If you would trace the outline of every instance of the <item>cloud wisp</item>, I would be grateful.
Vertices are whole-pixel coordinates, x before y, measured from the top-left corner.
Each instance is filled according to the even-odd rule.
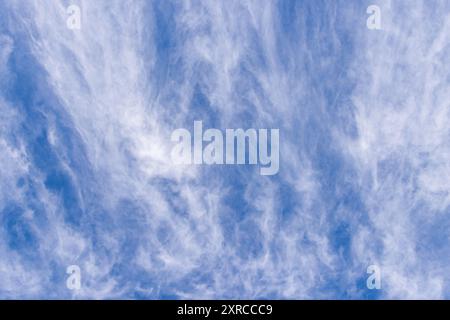
[[[449,191],[449,92],[450,8],[446,1],[378,1],[374,3],[355,1],[104,1],[7,1],[0,4],[0,128],[1,163],[0,174],[0,298],[266,298],[448,298]],[[189,127],[201,120],[204,128],[279,128],[279,169],[274,175],[262,175],[253,165],[217,166],[176,165],[171,159],[173,130]],[[381,269],[382,289],[373,291],[366,287],[367,269],[372,264]],[[67,266],[79,265],[82,285],[76,291],[66,288]],[[380,7],[381,28],[370,30],[366,25],[368,5]],[[68,28],[71,4],[80,9],[80,28]]]

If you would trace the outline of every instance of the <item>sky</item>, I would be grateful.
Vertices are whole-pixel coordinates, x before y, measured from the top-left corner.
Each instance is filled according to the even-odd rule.
[[[277,0],[170,1],[120,0],[2,0],[0,10],[0,299],[450,299],[450,2],[446,0]],[[254,165],[176,165],[171,159],[171,133],[178,128],[193,130],[194,121],[202,121],[205,128],[279,129],[279,173],[263,176]],[[379,7],[380,28],[368,28],[368,6]],[[369,266],[379,269],[380,288],[368,288]],[[68,286],[68,266],[78,266],[79,288]],[[69,27],[74,14],[68,7],[80,8],[80,28]]]

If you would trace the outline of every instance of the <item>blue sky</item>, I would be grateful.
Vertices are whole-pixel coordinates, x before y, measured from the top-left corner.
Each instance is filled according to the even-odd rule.
[[[0,276],[0,298],[126,299],[239,298],[317,299],[450,298],[450,163],[449,123],[450,117],[450,1],[429,1],[299,1],[167,1],[115,0],[17,1],[7,0],[0,2]],[[194,120],[201,120],[207,128],[280,128],[280,170],[276,176],[262,176],[254,165],[176,166],[170,159],[172,131],[178,128],[192,129]],[[366,283],[368,266],[377,265],[381,271],[381,290],[368,290]],[[381,30],[369,30],[366,25],[368,5],[378,5],[381,16]],[[80,266],[81,289],[71,291],[66,285],[69,265]],[[81,8],[81,30],[70,30],[66,24],[70,4]]]

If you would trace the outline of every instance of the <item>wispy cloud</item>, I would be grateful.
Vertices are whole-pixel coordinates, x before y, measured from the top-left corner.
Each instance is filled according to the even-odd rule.
[[[1,4],[0,45],[0,144],[1,148],[0,235],[0,297],[133,298],[371,298],[365,285],[366,267],[374,263],[381,267],[383,287],[378,296],[400,298],[447,298],[447,260],[449,187],[448,96],[449,5],[444,1],[378,2],[382,15],[382,30],[366,29],[366,8],[370,3],[339,1],[81,1],[8,1]],[[280,173],[273,177],[260,176],[254,166],[175,166],[170,159],[172,130],[192,126],[194,120],[202,120],[207,128],[280,128]],[[82,274],[82,288],[74,293],[65,287],[67,265],[79,264]],[[81,31],[66,28],[67,8],[71,3],[81,7]]]

